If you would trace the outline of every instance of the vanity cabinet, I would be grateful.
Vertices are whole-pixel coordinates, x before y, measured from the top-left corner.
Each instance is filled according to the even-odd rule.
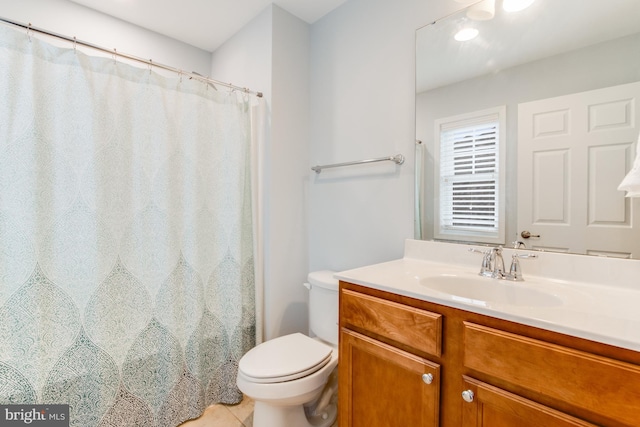
[[[442,426],[447,427],[472,426],[564,427],[569,426],[640,426],[640,353],[454,308],[340,281],[340,341],[339,426],[344,427]]]
[[[468,400],[463,406],[462,426],[487,427],[511,426],[516,427],[555,427],[596,426],[593,424],[586,422],[506,391],[490,385],[465,376],[463,384],[463,400]]]
[[[440,365],[414,353],[425,351],[440,353],[441,331],[441,315],[343,289],[340,294],[342,314],[341,321],[352,329],[342,328],[340,334],[340,369],[339,402],[341,427],[399,426],[431,427],[439,425]],[[391,345],[383,341],[396,343]]]

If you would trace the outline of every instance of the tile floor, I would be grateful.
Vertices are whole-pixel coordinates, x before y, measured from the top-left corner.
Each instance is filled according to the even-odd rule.
[[[246,397],[242,402],[237,405],[226,405],[218,404],[212,405],[205,409],[203,415],[197,419],[183,423],[178,427],[253,427],[253,401]],[[338,427],[337,420],[331,427]]]
[[[212,405],[206,408],[202,416],[197,419],[183,423],[178,427],[253,427],[253,401],[246,397],[242,402],[236,405],[226,405],[218,404]]]

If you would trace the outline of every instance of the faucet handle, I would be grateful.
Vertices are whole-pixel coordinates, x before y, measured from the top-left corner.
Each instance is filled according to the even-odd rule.
[[[484,276],[489,277],[492,275],[491,258],[492,252],[493,254],[493,249],[485,250],[487,251],[480,250],[473,248],[469,248],[469,252],[479,253],[483,255],[482,263],[481,265],[481,269],[479,273],[480,276]]]
[[[512,256],[512,262],[510,267],[510,271],[507,277],[508,280],[517,281],[523,281],[524,279],[522,275],[520,264],[518,259],[521,258],[526,259],[537,258],[539,255],[531,253],[525,254],[520,254],[514,253]]]

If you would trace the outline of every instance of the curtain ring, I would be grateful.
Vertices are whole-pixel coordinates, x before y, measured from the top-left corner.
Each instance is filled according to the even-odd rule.
[[[31,35],[30,33],[32,25],[33,24],[29,23],[26,31],[28,39],[29,39],[29,42],[31,42]]]
[[[149,61],[149,74],[151,75],[153,63],[151,58]]]
[[[75,35],[73,38],[74,40],[73,45],[74,53],[78,52],[77,51],[77,39]]]
[[[114,65],[117,65],[117,51],[115,47],[113,50],[114,53],[113,54]]]

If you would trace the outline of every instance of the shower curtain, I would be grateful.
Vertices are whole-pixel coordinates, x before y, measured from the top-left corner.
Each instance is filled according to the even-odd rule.
[[[70,426],[174,426],[201,413],[205,406],[214,402],[237,403],[242,397],[235,384],[238,360],[256,341],[254,251],[251,186],[251,111],[257,99],[178,76],[164,77],[149,69],[134,67],[112,58],[89,56],[70,47],[62,49],[8,26],[0,28],[0,288],[0,404],[70,404]]]

